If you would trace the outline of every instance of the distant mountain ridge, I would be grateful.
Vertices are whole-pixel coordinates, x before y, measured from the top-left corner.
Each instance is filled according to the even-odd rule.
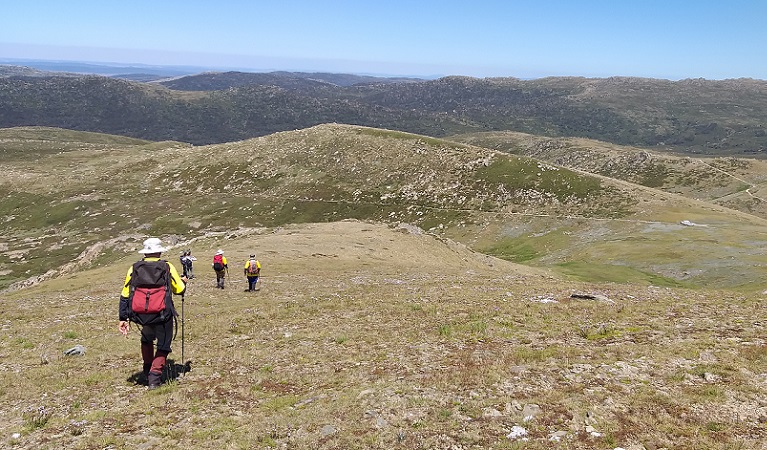
[[[131,73],[150,74],[158,78],[163,78],[195,74],[207,70],[203,67],[191,66],[165,66],[141,64],[101,63],[73,61],[34,60],[26,59],[0,59],[0,65],[10,65],[21,67],[33,68],[42,72],[49,72],[49,76],[61,73],[70,73],[82,75],[91,75],[114,76]]]
[[[223,90],[244,87],[252,85],[270,85],[288,89],[300,90],[313,87],[322,87],[326,85],[345,87],[360,85],[402,83],[423,81],[422,79],[404,78],[387,78],[346,74],[286,72],[282,71],[265,73],[252,73],[232,71],[228,72],[210,72],[178,78],[166,81],[160,81],[159,84],[175,90],[194,91],[206,91]]]
[[[103,77],[60,77],[7,76],[0,78],[0,127],[39,125],[108,133],[153,140],[175,140],[199,144],[227,142],[331,122],[378,127],[438,137],[464,133],[494,131],[514,131],[552,137],[582,137],[625,145],[642,146],[699,155],[745,155],[763,157],[767,151],[767,131],[762,118],[767,117],[767,81],[745,79],[719,81],[697,80],[674,81],[634,78],[591,79],[570,77],[537,79],[448,77],[432,80],[393,79],[389,80],[345,75],[284,73],[254,74],[230,72],[201,74],[153,83],[130,82]]]

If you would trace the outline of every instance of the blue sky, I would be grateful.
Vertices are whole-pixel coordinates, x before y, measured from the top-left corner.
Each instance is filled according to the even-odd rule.
[[[197,66],[258,71],[290,70],[426,76],[463,75],[478,77],[504,76],[527,78],[550,76],[584,76],[588,77],[633,76],[672,79],[695,78],[720,79],[745,77],[767,79],[767,0],[569,0],[485,1],[419,0],[358,1],[344,0],[214,1],[186,0],[121,1],[99,0],[26,0],[4,2],[0,19],[0,58],[18,58]]]

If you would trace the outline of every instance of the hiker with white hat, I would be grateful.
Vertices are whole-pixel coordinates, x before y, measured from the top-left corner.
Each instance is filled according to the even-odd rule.
[[[119,331],[127,337],[131,321],[141,326],[141,351],[143,366],[141,382],[145,381],[151,390],[160,386],[162,374],[167,361],[167,357],[171,352],[171,344],[173,337],[174,319],[177,315],[171,295],[183,295],[188,279],[179,275],[175,267],[170,262],[160,259],[162,252],[168,251],[157,237],[144,240],[143,247],[139,252],[144,257],[129,268],[120,297],[119,310]],[[156,340],[156,353],[154,343]]]
[[[213,269],[216,273],[217,288],[224,289],[225,276],[228,272],[228,268],[227,261],[225,256],[223,256],[224,252],[223,250],[219,249],[214,256],[212,265]]]

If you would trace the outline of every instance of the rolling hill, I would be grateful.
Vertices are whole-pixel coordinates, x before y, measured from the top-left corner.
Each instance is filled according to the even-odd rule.
[[[514,134],[457,136],[450,140],[363,126],[325,124],[246,140],[203,146],[44,127],[0,129],[0,217],[4,230],[0,242],[0,425],[5,432],[0,441],[7,448],[338,448],[574,449],[757,448],[765,442],[767,351],[762,320],[765,219],[705,200],[739,190],[737,183],[701,168],[716,167],[750,179],[761,166],[674,157],[592,141],[551,139]],[[125,339],[116,330],[117,295],[143,238],[159,235],[171,250],[164,255],[175,264],[177,252],[191,248],[199,259],[184,297],[176,300],[181,326],[161,389],[150,391],[137,382],[139,335],[135,328]],[[242,263],[255,252],[264,266],[258,293],[243,293]],[[231,261],[226,290],[217,289],[207,260],[220,247]],[[694,179],[683,191],[673,192],[672,182]],[[78,344],[85,350],[81,357],[63,354]]]
[[[20,286],[103,261],[133,245],[140,235],[164,235],[175,243],[232,230],[351,219],[408,224],[467,245],[474,250],[512,261],[552,268],[579,279],[672,285],[759,288],[764,286],[759,267],[763,263],[764,219],[724,207],[616,179],[568,169],[538,160],[465,144],[394,131],[344,125],[325,125],[230,143],[198,147],[176,142],[150,142],[112,136],[43,128],[5,129],[0,133],[5,169],[2,176],[0,209],[7,232],[1,245],[10,261],[0,267],[2,286]]]
[[[0,79],[0,317],[0,448],[262,448],[641,449],[762,448],[767,440],[767,351],[763,310],[767,208],[764,201],[767,83],[759,80],[681,80],[554,78],[531,80],[448,77],[436,80],[384,79],[336,74],[208,72],[169,79],[163,74],[125,75],[133,80],[51,73],[2,65]],[[175,301],[184,313],[162,389],[149,392],[137,382],[139,338],[135,328],[126,340],[116,330],[117,294],[146,236],[159,236],[172,249],[164,255],[175,264],[178,252],[191,248],[199,259],[185,296]],[[258,293],[243,293],[242,263],[255,252],[264,266]],[[231,264],[226,290],[216,289],[207,258],[224,248]],[[86,349],[83,356],[64,356],[76,344]]]
[[[767,218],[767,203],[764,193],[764,185],[767,180],[767,166],[762,159],[726,157],[712,157],[694,158],[673,153],[652,151],[644,148],[621,146],[593,140],[573,138],[560,138],[554,139],[512,132],[487,132],[453,136],[448,139],[538,159],[569,168],[602,175],[712,203]]]

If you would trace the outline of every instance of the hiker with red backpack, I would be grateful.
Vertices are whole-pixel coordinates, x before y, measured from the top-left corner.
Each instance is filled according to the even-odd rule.
[[[224,285],[225,277],[228,273],[228,267],[226,257],[223,256],[224,250],[219,249],[214,256],[212,265],[213,269],[216,273],[217,288],[224,289]]]
[[[256,290],[255,288],[260,274],[261,266],[260,262],[256,259],[255,254],[251,254],[249,260],[245,264],[244,270],[244,274],[248,281],[248,287],[247,291],[252,292]]]
[[[167,250],[158,238],[149,238],[143,242],[144,247],[138,252],[144,255],[141,261],[134,263],[128,270],[119,303],[119,331],[127,337],[131,321],[141,326],[141,352],[143,363],[143,375],[150,389],[154,389],[160,386],[163,370],[167,361],[167,356],[172,352],[171,345],[173,338],[174,319],[177,315],[172,298],[173,294],[184,295],[188,278],[179,276],[175,267],[169,262],[161,259],[161,254]],[[156,353],[154,343],[156,340]]]

